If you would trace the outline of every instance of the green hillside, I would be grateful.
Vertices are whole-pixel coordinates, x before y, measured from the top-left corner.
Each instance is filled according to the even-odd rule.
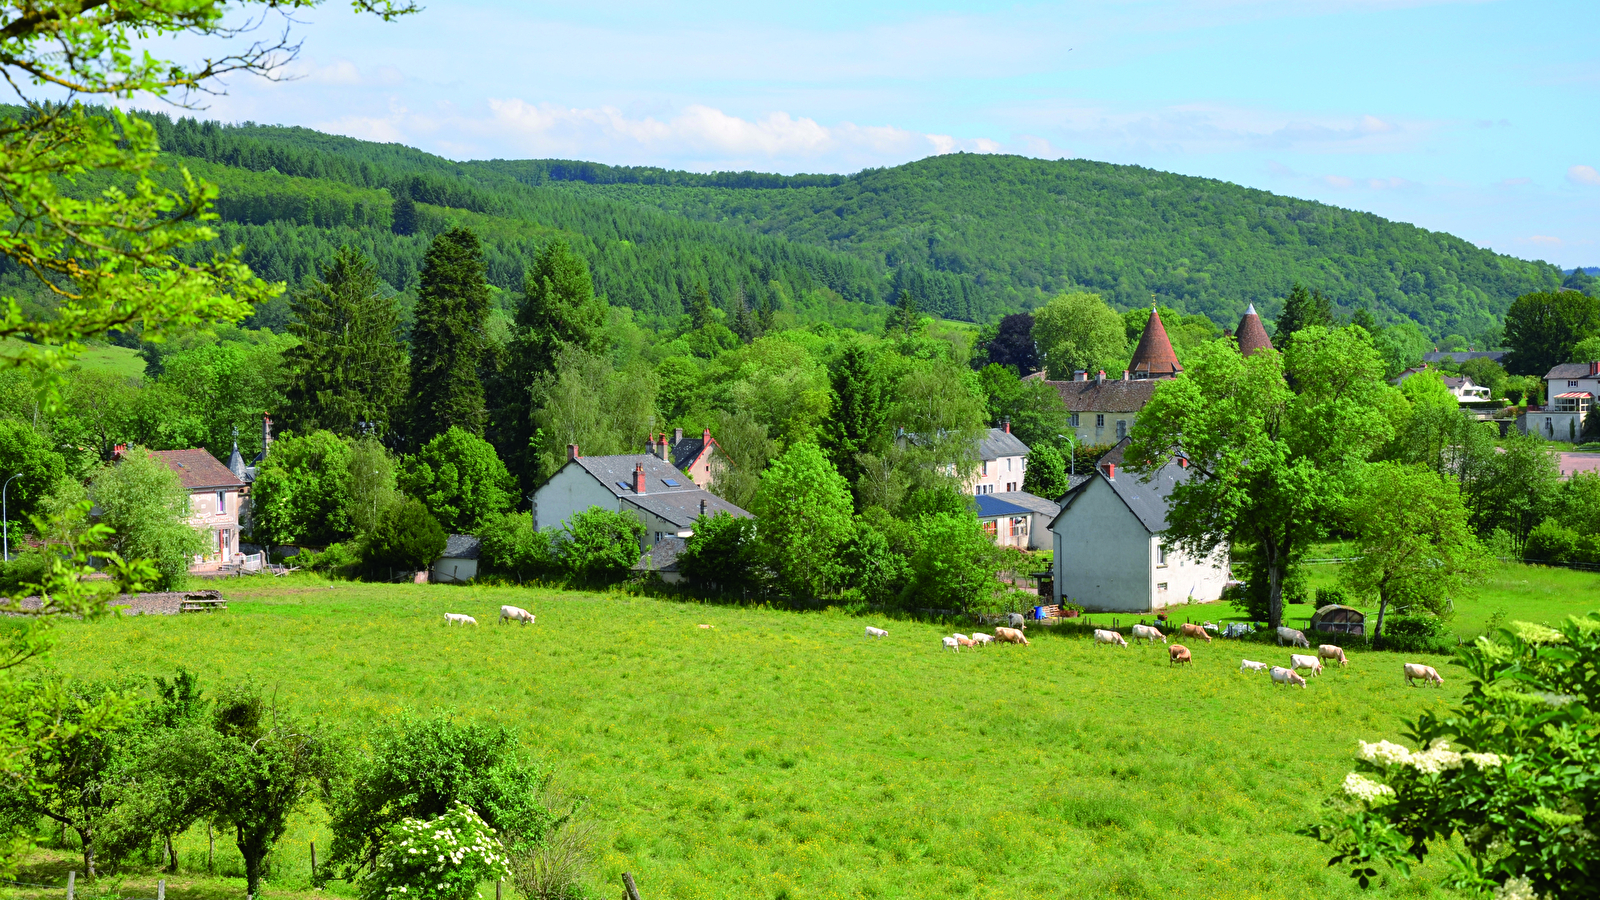
[[[895,291],[905,287],[943,316],[983,320],[1000,311],[1028,307],[1072,286],[1090,287],[1122,306],[1145,305],[1156,294],[1164,304],[1232,325],[1250,302],[1273,315],[1293,281],[1320,288],[1345,312],[1365,303],[1382,322],[1411,318],[1433,334],[1475,337],[1492,328],[1518,294],[1561,284],[1559,269],[1482,250],[1458,238],[1352,211],[1212,180],[1082,160],[1049,161],[1009,156],[955,154],[862,173],[830,184],[815,175],[762,181],[745,172],[705,176],[561,161],[473,162],[472,170],[505,172],[530,185],[551,185],[573,196],[625,200],[676,212],[693,221],[742,224],[753,231],[843,251],[889,270]]]

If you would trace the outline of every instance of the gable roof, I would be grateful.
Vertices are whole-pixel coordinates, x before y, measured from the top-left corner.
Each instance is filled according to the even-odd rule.
[[[451,534],[447,536],[447,544],[439,558],[466,559],[478,559],[481,554],[481,541],[476,536]]]
[[[1015,503],[1000,499],[997,494],[980,494],[975,497],[976,515],[980,518],[993,518],[1005,516],[1020,516],[1029,514],[1033,511],[1028,508]]]
[[[1273,345],[1252,302],[1248,307],[1237,328],[1236,336],[1241,355],[1248,356],[1260,349],[1272,349]]]
[[[1063,500],[1060,512],[1050,524],[1052,529],[1079,499],[1096,483],[1103,483],[1111,489],[1149,533],[1158,534],[1167,530],[1167,512],[1173,489],[1190,476],[1189,470],[1175,459],[1155,473],[1148,483],[1130,472],[1122,472],[1113,477],[1107,475],[1107,464],[1121,465],[1123,452],[1128,442],[1124,440],[1102,460],[1094,475],[1071,490]]]
[[[634,505],[682,528],[692,527],[701,514],[701,505],[703,500],[706,515],[714,515],[720,512],[725,512],[737,518],[753,518],[752,514],[707,491],[698,488],[693,490],[638,494],[629,493],[620,497],[624,502]]]
[[[1597,377],[1600,373],[1596,373],[1596,363],[1588,362],[1581,363],[1569,363],[1556,365],[1543,377],[1547,380],[1556,379],[1576,379]]]
[[[1090,379],[1082,381],[1046,381],[1058,392],[1068,412],[1138,412],[1149,402],[1157,386],[1156,381],[1146,380],[1131,381]]]
[[[987,433],[979,442],[979,458],[986,461],[1008,456],[1027,456],[1030,452],[1030,448],[1014,435],[1002,428],[990,428]]]
[[[697,486],[676,467],[651,454],[624,454],[604,456],[581,456],[568,462],[582,468],[618,497],[631,498],[661,493],[698,491]],[[633,489],[635,468],[642,463],[646,477],[646,493],[638,496]]]
[[[980,495],[980,517],[982,513],[982,498],[986,497],[1024,509],[1028,512],[1035,514],[1040,514],[1052,519],[1060,512],[1060,505],[1042,497],[1021,491],[999,492],[987,495]]]
[[[165,451],[152,451],[152,455],[164,462],[170,470],[177,474],[185,489],[192,491],[215,489],[237,489],[245,486],[244,482],[203,448]]]
[[[687,548],[685,539],[674,536],[665,536],[642,554],[639,560],[631,568],[636,571],[678,571],[678,556]]]
[[[707,446],[706,442],[700,437],[686,438],[670,446],[670,453],[673,465],[682,470],[686,470],[694,464]],[[715,445],[714,438],[711,444]]]
[[[1130,362],[1129,370],[1139,379],[1171,377],[1182,371],[1163,324],[1156,309],[1152,306],[1152,311]]]

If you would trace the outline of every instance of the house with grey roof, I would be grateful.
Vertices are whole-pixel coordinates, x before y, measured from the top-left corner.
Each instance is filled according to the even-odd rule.
[[[698,486],[677,467],[653,454],[628,454],[586,457],[579,455],[577,445],[569,445],[567,463],[533,495],[533,526],[540,530],[563,527],[575,513],[599,507],[635,515],[646,527],[640,549],[644,550],[666,537],[691,537],[695,521],[701,516],[725,512],[738,517],[750,517],[749,513]]]
[[[447,536],[447,544],[440,556],[430,567],[429,581],[433,583],[457,583],[469,581],[476,576],[481,550],[480,540],[476,536],[451,534]]]
[[[1531,407],[1517,421],[1518,427],[1525,433],[1537,433],[1549,440],[1576,443],[1582,438],[1586,418],[1600,396],[1600,362],[1556,364],[1546,375],[1546,403],[1543,408]]]
[[[682,581],[683,577],[678,567],[678,559],[686,547],[686,539],[675,536],[664,536],[641,555],[640,560],[631,567],[634,572],[655,572],[665,583],[674,584]]]
[[[980,495],[1020,491],[1030,448],[1010,432],[1010,422],[1006,419],[1000,428],[990,428],[978,443],[978,467],[968,489],[969,493]]]
[[[1054,601],[1068,599],[1095,611],[1153,612],[1175,605],[1219,599],[1228,579],[1228,555],[1225,547],[1204,558],[1186,552],[1167,537],[1167,513],[1173,489],[1190,476],[1186,460],[1174,460],[1146,480],[1126,470],[1123,463],[1126,440],[1101,459],[1094,473],[1069,490],[1050,526],[1054,555]]]
[[[1023,491],[1007,491],[977,495],[975,499],[977,516],[986,534],[993,538],[997,545],[1025,550],[1045,549],[1050,546],[1048,526],[1059,512],[1059,504]]]
[[[651,436],[647,444],[647,452],[669,462],[679,470],[689,476],[696,485],[707,490],[712,486],[715,476],[712,466],[713,459],[720,455],[720,448],[712,436],[709,428],[704,429],[699,437],[685,437],[684,428],[675,428],[671,436],[664,432]]]

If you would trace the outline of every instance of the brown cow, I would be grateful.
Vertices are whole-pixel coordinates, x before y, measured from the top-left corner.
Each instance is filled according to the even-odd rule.
[[[1030,643],[1020,630],[1002,627],[997,627],[994,631],[994,638],[998,641],[1026,645]]]
[[[1192,663],[1192,658],[1189,649],[1179,644],[1174,644],[1169,646],[1169,667],[1178,663]]]
[[[1187,637],[1196,637],[1201,638],[1209,643],[1212,639],[1207,631],[1202,626],[1191,623],[1184,623],[1180,628],[1180,635]]]

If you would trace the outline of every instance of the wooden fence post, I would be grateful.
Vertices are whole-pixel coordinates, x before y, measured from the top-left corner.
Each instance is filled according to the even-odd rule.
[[[622,876],[627,895],[628,900],[641,900],[633,878],[630,873],[624,872]]]
[[[75,886],[75,871],[69,871],[69,874],[67,884],[67,900],[74,900]]]
[[[165,879],[158,880],[157,893],[157,900],[165,900]]]
[[[207,827],[208,841],[208,853],[207,864],[208,872],[213,871],[214,843],[214,837],[212,825],[209,822]]]

